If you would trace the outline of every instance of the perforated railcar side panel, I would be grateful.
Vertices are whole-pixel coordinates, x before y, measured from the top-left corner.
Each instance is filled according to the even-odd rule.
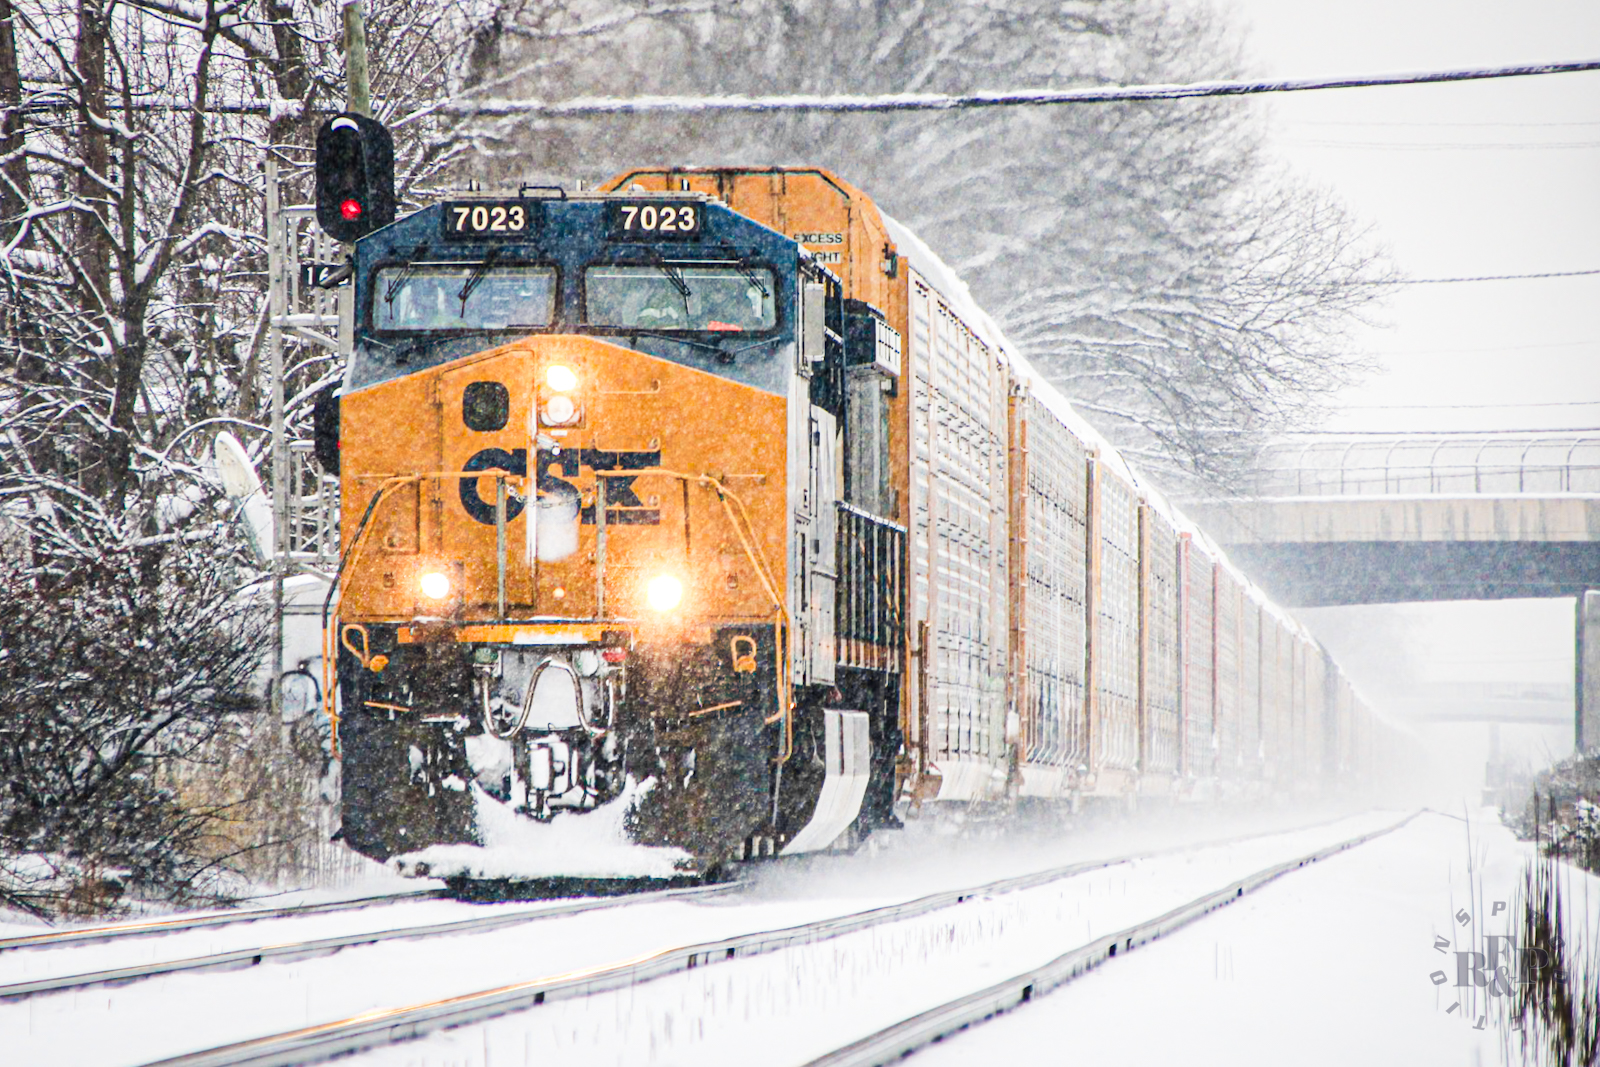
[[[1176,530],[1166,518],[1153,509],[1146,509],[1149,582],[1147,592],[1149,602],[1146,614],[1149,630],[1145,643],[1146,745],[1143,773],[1169,775],[1178,772],[1180,715],[1178,686],[1179,672],[1179,636],[1178,543]]]
[[[1288,630],[1290,645],[1290,698],[1288,702],[1288,728],[1285,735],[1286,764],[1288,768],[1288,783],[1297,786],[1306,770],[1306,643],[1296,631]]]
[[[1213,766],[1212,742],[1214,721],[1213,695],[1214,649],[1214,566],[1211,556],[1187,536],[1181,538],[1183,645],[1182,712],[1184,725],[1183,768],[1186,775],[1198,777],[1210,776]]]
[[[1292,631],[1279,620],[1275,620],[1276,652],[1276,683],[1271,716],[1273,727],[1273,757],[1276,767],[1276,780],[1283,783],[1290,780],[1293,768],[1293,724],[1296,699],[1296,675],[1294,667],[1294,651],[1296,639]]]
[[[1242,658],[1239,743],[1241,758],[1240,776],[1248,780],[1260,777],[1262,756],[1261,709],[1263,692],[1262,613],[1260,604],[1253,598],[1247,595],[1242,598]]]
[[[1313,643],[1307,643],[1305,652],[1307,673],[1304,760],[1301,766],[1301,779],[1308,785],[1320,782],[1326,771],[1326,755],[1327,751],[1326,732],[1330,712],[1328,698],[1327,663],[1321,648]]]
[[[1349,782],[1351,769],[1350,744],[1354,710],[1353,696],[1347,681],[1335,668],[1331,673],[1329,686],[1332,702],[1325,732],[1329,745],[1327,765],[1331,777],[1340,782]]]
[[[1138,604],[1138,503],[1134,488],[1102,464],[1097,478],[1100,546],[1097,647],[1094,653],[1097,721],[1090,728],[1094,744],[1094,767],[1133,770],[1138,757],[1137,710],[1139,617]]]
[[[911,579],[913,620],[929,622],[931,652],[928,699],[931,753],[936,757],[999,758],[1003,744],[1008,627],[1007,604],[1004,399],[995,358],[924,281],[913,273],[909,280],[912,395],[911,490]]]
[[[1214,598],[1216,615],[1215,632],[1216,647],[1214,658],[1217,672],[1214,681],[1215,739],[1217,754],[1216,774],[1225,778],[1238,778],[1240,771],[1241,756],[1242,680],[1242,616],[1241,587],[1236,577],[1225,567],[1219,565],[1215,572]]]
[[[1262,764],[1262,777],[1270,781],[1277,776],[1281,750],[1277,717],[1277,711],[1281,690],[1279,663],[1279,625],[1275,616],[1264,609],[1260,616],[1260,654],[1261,658],[1260,677],[1260,716]]]
[[[1025,620],[1027,631],[1024,692],[1027,760],[1033,764],[1074,767],[1085,761],[1084,677],[1086,646],[1085,592],[1087,519],[1085,446],[1046,408],[1030,395],[1026,409],[1028,444],[1026,494],[1027,530]]]

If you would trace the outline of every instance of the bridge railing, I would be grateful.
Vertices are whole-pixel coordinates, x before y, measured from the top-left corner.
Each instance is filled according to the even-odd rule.
[[[1391,437],[1317,438],[1280,444],[1269,449],[1258,472],[1258,496],[1539,494],[1556,493],[1600,493],[1600,434],[1543,434],[1526,436],[1443,434],[1435,436],[1409,435]]]

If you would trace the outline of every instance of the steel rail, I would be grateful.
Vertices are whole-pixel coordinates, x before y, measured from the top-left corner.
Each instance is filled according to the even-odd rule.
[[[312,904],[183,917],[71,929],[0,939],[0,952],[29,948],[44,948],[138,937],[156,936],[192,929],[359,909],[391,903],[439,898],[448,894],[447,890],[421,889],[397,893]]]
[[[945,1037],[1027,1003],[1067,983],[1114,957],[1179,929],[1294,871],[1392,832],[1409,823],[1423,812],[1415,812],[1390,826],[1309,853],[1299,858],[1266,868],[1151,919],[1080,946],[1043,965],[921,1013],[810,1061],[805,1067],[883,1067]]]
[[[656,952],[615,963],[399,1008],[375,1010],[349,1019],[321,1024],[152,1062],[145,1067],[292,1067],[389,1044],[559,1000],[575,1000],[719,962],[784,951],[964,903],[975,897],[1029,888],[1089,871],[1124,864],[1137,857],[1122,857],[1081,863],[968,888],[937,893],[911,901],[777,930],[770,930]]]
[[[378,1009],[353,1017],[152,1061],[144,1067],[293,1067],[391,1044],[556,1001],[575,1000],[721,962],[784,951],[954,906],[975,898],[1024,890],[1086,873],[1149,858],[1313,828],[1301,827],[1249,834],[1076,863],[782,929],[764,931],[660,951],[614,963],[392,1009]],[[1351,846],[1348,841],[1333,849]]]
[[[529,908],[446,922],[373,931],[309,940],[250,947],[199,956],[41,979],[0,986],[0,1001],[112,983],[122,983],[179,972],[255,965],[269,959],[286,957],[298,960],[331,954],[349,947],[390,941],[477,933],[585,912],[674,899],[721,895],[742,887],[737,883],[724,883],[710,886],[693,886],[597,898],[543,908]]]

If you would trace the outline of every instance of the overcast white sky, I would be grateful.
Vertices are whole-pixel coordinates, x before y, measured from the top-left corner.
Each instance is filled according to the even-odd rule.
[[[1462,84],[1325,91],[1258,98],[1273,120],[1275,146],[1297,171],[1335,190],[1359,216],[1371,221],[1399,267],[1416,279],[1600,268],[1600,76],[1599,72]],[[1381,356],[1386,371],[1347,394],[1330,428],[1600,427],[1600,281],[1597,277],[1406,287],[1381,313],[1389,328],[1363,332],[1361,346]],[[1251,31],[1252,73],[1284,76],[1433,69],[1600,58],[1600,3],[1584,0],[1231,0],[1237,16]],[[1394,409],[1399,405],[1563,405]]]
[[[1600,269],[1600,76],[1599,72],[1463,84],[1326,91],[1257,98],[1272,124],[1274,146],[1299,173],[1334,190],[1357,215],[1370,222],[1401,270],[1416,278]],[[1361,332],[1358,343],[1381,358],[1384,372],[1343,394],[1330,429],[1487,429],[1600,427],[1600,275],[1581,278],[1408,286],[1380,312],[1386,327]],[[1600,1],[1582,0],[1230,0],[1238,19],[1250,29],[1252,75],[1303,76],[1452,68],[1600,58]],[[1572,600],[1315,610],[1301,614],[1368,689],[1381,689],[1392,674],[1445,678],[1456,664],[1475,664],[1469,676],[1556,684],[1572,677]],[[1487,729],[1461,726],[1442,738],[1472,768],[1486,755]],[[1566,736],[1528,730],[1529,753]],[[1361,637],[1374,631],[1403,636],[1379,649]]]

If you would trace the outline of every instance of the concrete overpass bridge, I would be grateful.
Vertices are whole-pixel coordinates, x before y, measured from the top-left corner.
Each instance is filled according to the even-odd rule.
[[[1293,606],[1327,606],[1428,601],[1577,597],[1576,728],[1580,749],[1600,747],[1600,478],[1600,430],[1519,436],[1470,434],[1406,435],[1311,439],[1271,449],[1252,497],[1188,501],[1184,507],[1244,571],[1281,603]],[[1503,721],[1528,721],[1526,705],[1519,714],[1507,707]],[[1536,718],[1555,713],[1547,699]]]
[[[1284,604],[1318,606],[1446,600],[1577,596],[1587,589],[1600,589],[1600,434],[1517,437],[1462,435],[1371,437],[1354,440],[1311,440],[1270,451],[1255,496],[1190,502],[1185,507],[1247,573]]]

